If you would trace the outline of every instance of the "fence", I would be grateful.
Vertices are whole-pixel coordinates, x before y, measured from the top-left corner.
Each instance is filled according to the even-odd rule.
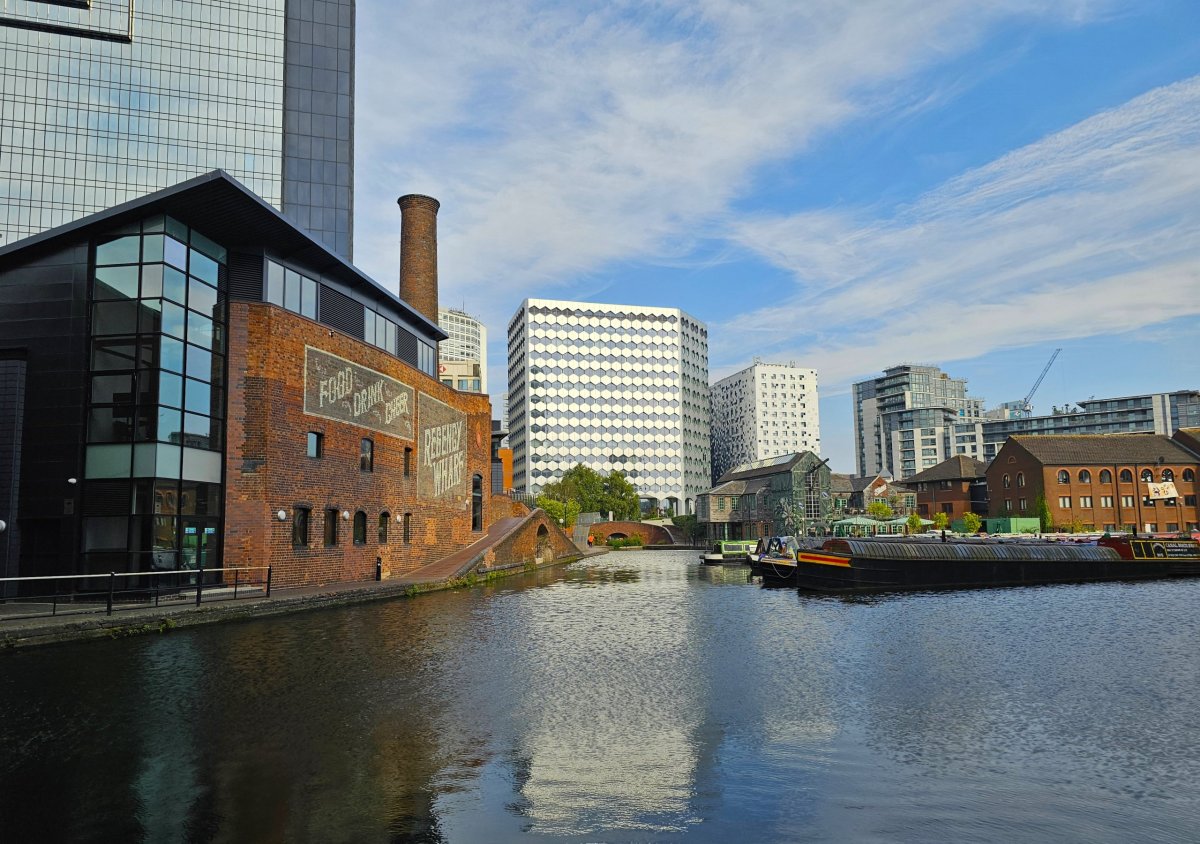
[[[110,616],[117,610],[163,605],[176,606],[194,602],[197,607],[204,601],[219,601],[255,597],[270,597],[272,573],[271,566],[131,572],[0,578],[0,595],[10,583],[21,593],[0,598],[0,625],[7,620],[23,618],[104,612]]]

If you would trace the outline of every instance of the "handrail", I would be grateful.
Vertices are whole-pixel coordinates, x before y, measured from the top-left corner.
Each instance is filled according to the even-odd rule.
[[[205,588],[206,575],[220,574],[218,581],[206,584],[209,590],[233,590],[231,600],[236,600],[241,587],[261,587],[263,596],[270,599],[272,583],[272,566],[263,566],[236,566],[207,569],[202,566],[195,568],[128,572],[86,573],[67,575],[26,576],[0,578],[0,584],[52,581],[76,581],[103,578],[109,583],[105,594],[102,589],[82,593],[93,598],[103,597],[106,614],[112,616],[115,599],[118,594],[135,593],[149,601],[150,590],[148,586],[116,589],[116,577],[152,579],[159,575],[195,579],[195,605],[200,606]],[[60,593],[57,588],[50,594],[40,594],[5,596],[0,593],[0,604],[13,603],[51,603],[49,615],[57,615],[59,599],[64,598],[71,604],[80,593],[75,589]],[[0,612],[0,623],[9,618],[20,618],[47,614],[43,612],[18,615]],[[153,584],[153,605],[158,607],[161,593],[158,580],[150,580]],[[165,587],[180,594],[192,588],[193,584],[185,583]],[[241,578],[244,572],[265,572],[265,579]],[[224,573],[233,573],[232,584]]]

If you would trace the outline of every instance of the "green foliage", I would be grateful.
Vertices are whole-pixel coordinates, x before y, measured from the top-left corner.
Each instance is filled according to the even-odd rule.
[[[611,537],[607,540],[607,545],[612,548],[631,547],[640,547],[644,545],[644,540],[639,536],[635,535],[630,537],[621,538]]]
[[[1081,533],[1085,532],[1085,526],[1081,518],[1076,517],[1066,526],[1066,531],[1070,533]]]
[[[906,524],[910,533],[915,534],[921,532],[923,526],[921,518],[916,512],[907,517]]]
[[[941,530],[945,530],[949,527],[950,521],[949,514],[939,511],[934,514],[933,518],[934,528]]]
[[[704,535],[704,526],[699,523],[695,515],[672,516],[672,523],[683,530],[688,540],[693,542]]]
[[[893,518],[894,513],[893,509],[884,501],[873,501],[866,507],[866,512],[870,517],[881,520]]]
[[[1045,497],[1043,493],[1039,492],[1036,498],[1034,507],[1036,516],[1039,520],[1042,532],[1050,531],[1053,527],[1051,513]]]
[[[542,494],[536,498],[537,505],[544,510],[551,519],[567,528],[572,528],[581,510],[578,501],[572,500],[564,501]]]
[[[966,533],[971,534],[977,533],[982,524],[982,518],[973,512],[967,511],[963,516],[961,520]]]
[[[544,501],[554,501],[566,504],[574,503],[577,507],[567,524],[573,525],[575,517],[581,512],[597,512],[605,515],[611,511],[615,520],[638,520],[640,516],[640,504],[636,489],[625,477],[623,473],[614,470],[606,477],[582,464],[578,464],[563,474],[562,478],[545,486],[537,500],[539,505],[557,519],[562,517],[551,512]]]

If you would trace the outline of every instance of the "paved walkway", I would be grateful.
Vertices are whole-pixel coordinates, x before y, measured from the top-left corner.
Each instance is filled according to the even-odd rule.
[[[22,608],[20,603],[0,604],[0,651],[18,647],[88,639],[119,638],[215,622],[256,618],[317,608],[380,600],[414,594],[412,590],[430,591],[445,587],[449,581],[464,575],[476,566],[488,549],[501,541],[524,522],[525,517],[511,517],[495,521],[478,541],[433,563],[384,581],[341,582],[323,585],[273,589],[269,598],[242,587],[238,600],[229,600],[231,589],[213,588],[203,592],[201,605],[195,605],[194,591],[153,606],[114,607],[113,615],[107,616],[101,608],[95,612],[19,617],[12,617],[13,612]],[[553,565],[561,565],[583,557],[604,553],[606,549],[596,549],[554,561]]]

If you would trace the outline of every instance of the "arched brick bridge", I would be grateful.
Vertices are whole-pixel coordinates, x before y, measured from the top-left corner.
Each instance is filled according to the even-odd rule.
[[[661,526],[629,521],[617,521],[613,522],[599,522],[590,526],[590,535],[596,538],[596,543],[603,546],[611,536],[627,537],[639,536],[646,545],[671,545],[673,541],[669,533]]]

